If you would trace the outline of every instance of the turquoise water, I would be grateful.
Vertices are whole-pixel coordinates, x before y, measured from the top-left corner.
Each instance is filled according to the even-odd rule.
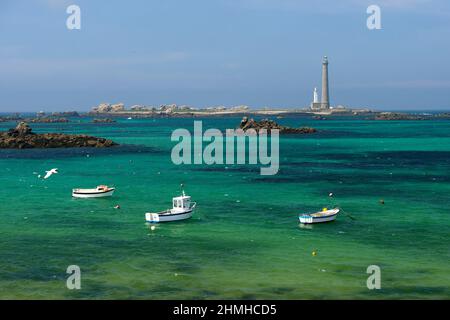
[[[173,166],[170,156],[174,143],[170,141],[170,133],[177,128],[193,129],[193,119],[160,119],[124,120],[111,124],[90,124],[87,119],[66,124],[36,124],[32,126],[36,132],[84,133],[113,139],[122,145],[113,149],[0,150],[0,298],[55,299],[363,299],[450,298],[449,242],[450,224],[450,121],[417,121],[389,122],[341,119],[318,121],[303,118],[284,118],[276,121],[291,126],[309,125],[321,130],[315,135],[283,136],[280,142],[280,172],[274,176],[260,176],[259,166],[193,165]],[[199,203],[192,220],[158,225],[152,231],[144,222],[144,212],[170,208],[172,197],[178,194],[180,183],[185,183],[187,193]],[[297,217],[300,212],[308,212],[339,204],[354,220],[342,213],[335,222],[306,228],[299,226]],[[114,184],[118,189],[111,199],[79,200],[70,198],[73,187],[92,187],[100,184]],[[66,285],[66,267],[77,264],[81,269],[81,290],[67,290]],[[367,290],[368,265],[378,265],[381,269],[381,290]],[[235,128],[240,118],[204,119],[204,127]],[[55,166],[61,172],[45,181],[36,176]],[[12,127],[15,123],[0,123],[0,131]],[[119,203],[121,210],[112,209]]]

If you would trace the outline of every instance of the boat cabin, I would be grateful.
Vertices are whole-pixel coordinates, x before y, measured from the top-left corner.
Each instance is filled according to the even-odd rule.
[[[191,198],[190,196],[186,196],[183,194],[182,196],[176,197],[173,198],[173,207],[172,211],[175,212],[181,212],[189,210],[191,205]]]

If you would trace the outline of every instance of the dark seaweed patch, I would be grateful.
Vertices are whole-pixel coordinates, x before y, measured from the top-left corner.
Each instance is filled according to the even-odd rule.
[[[383,152],[351,153],[328,153],[319,155],[322,159],[347,161],[351,161],[350,166],[362,167],[373,166],[375,161],[375,166],[381,166],[392,165],[397,167],[399,166],[403,166],[407,167],[420,165],[443,165],[441,164],[450,165],[450,152],[446,151],[399,151],[393,152],[385,151]]]
[[[450,290],[448,287],[440,286],[433,287],[431,286],[420,286],[414,285],[416,286],[401,286],[393,288],[387,287],[383,287],[379,290],[375,290],[371,291],[375,296],[386,298],[397,298],[401,297],[403,299],[412,298],[417,296],[418,297],[428,296],[433,294],[441,296],[450,296]],[[368,293],[363,291],[360,293]]]
[[[270,288],[267,290],[268,292],[273,293],[279,295],[283,295],[287,293],[293,292],[295,289],[296,288],[286,287],[278,287],[274,288]]]
[[[121,145],[108,148],[81,148],[35,149],[26,149],[22,150],[10,149],[0,149],[0,159],[34,159],[38,160],[45,159],[56,159],[78,157],[86,157],[87,155],[98,156],[109,156],[125,154],[157,154],[166,153],[163,150],[153,147],[134,145]]]

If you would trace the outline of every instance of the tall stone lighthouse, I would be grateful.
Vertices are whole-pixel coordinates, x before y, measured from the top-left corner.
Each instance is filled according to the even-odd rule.
[[[328,70],[328,60],[327,56],[324,56],[322,62],[322,86],[321,99],[320,103],[318,100],[316,87],[314,90],[313,101],[311,104],[311,109],[314,110],[330,109],[329,96]]]
[[[322,78],[321,107],[323,109],[330,109],[329,98],[328,75],[328,59],[326,55],[323,59],[322,64]]]

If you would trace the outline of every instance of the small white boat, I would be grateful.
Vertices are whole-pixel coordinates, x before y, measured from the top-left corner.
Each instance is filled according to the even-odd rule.
[[[325,207],[322,211],[314,213],[308,214],[303,214],[299,215],[299,219],[300,223],[305,224],[310,224],[327,222],[334,221],[336,218],[340,210],[339,208],[331,209],[329,210]]]
[[[173,208],[165,211],[154,213],[146,213],[145,218],[146,222],[151,223],[155,223],[175,221],[183,220],[191,218],[196,205],[196,203],[191,201],[191,197],[185,195],[184,190],[181,196],[173,198]]]
[[[100,185],[93,189],[80,189],[80,188],[72,190],[72,196],[78,198],[96,198],[112,196],[115,190],[115,188],[109,187],[105,185]]]

